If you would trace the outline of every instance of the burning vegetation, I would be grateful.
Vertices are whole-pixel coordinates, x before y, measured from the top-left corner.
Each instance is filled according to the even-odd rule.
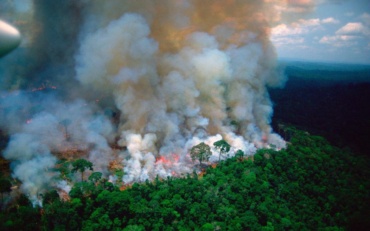
[[[305,13],[313,8],[312,0],[267,0],[263,1],[217,0],[110,0],[66,1],[34,0],[24,12],[18,12],[10,6],[20,1],[4,1],[0,3],[0,12],[6,15],[20,13],[20,27],[24,41],[18,50],[0,62],[0,129],[9,138],[1,155],[11,164],[12,182],[2,182],[1,193],[14,195],[1,204],[12,204],[11,198],[18,197],[19,204],[15,211],[26,207],[37,221],[28,229],[103,230],[126,227],[136,230],[159,230],[163,227],[214,230],[238,227],[234,230],[274,230],[272,220],[280,230],[303,230],[301,220],[307,221],[310,230],[335,229],[332,224],[346,218],[336,206],[343,195],[334,188],[324,188],[332,184],[339,188],[346,187],[340,179],[351,178],[352,171],[333,167],[344,165],[334,157],[339,153],[320,139],[300,134],[295,142],[318,143],[320,147],[303,148],[287,147],[286,143],[270,126],[273,111],[267,88],[283,86],[285,78],[277,67],[275,50],[269,38],[271,26],[283,19],[289,20],[293,13]],[[18,227],[22,222],[18,215],[7,220],[0,213],[1,227]],[[331,199],[325,205],[312,202],[306,192],[321,196],[328,194]],[[308,176],[335,174],[333,179],[317,177],[318,187],[311,187]],[[331,215],[321,218],[310,219],[306,216],[322,209]],[[358,198],[366,198],[367,186],[358,185]],[[323,168],[329,158],[332,172]],[[33,209],[22,195],[26,195],[32,203]],[[302,164],[309,172],[298,171]],[[294,197],[296,192],[305,195]],[[323,152],[315,157],[314,152]],[[351,207],[351,203],[342,205]]]
[[[19,25],[26,42],[21,47],[19,53],[14,53],[15,60],[11,56],[0,65],[9,65],[1,73],[4,80],[1,102],[0,122],[1,130],[7,133],[10,139],[3,153],[4,158],[12,162],[12,176],[21,181],[20,190],[31,198],[34,203],[39,203],[38,195],[51,188],[69,188],[81,179],[74,173],[65,181],[63,173],[54,171],[60,160],[66,160],[72,163],[77,159],[84,159],[92,163],[95,171],[101,172],[104,179],[125,184],[175,176],[183,176],[194,171],[194,166],[201,164],[211,164],[235,156],[239,149],[246,155],[253,155],[258,148],[272,147],[278,149],[286,147],[285,141],[272,131],[270,124],[272,108],[267,88],[284,84],[284,77],[277,69],[275,50],[269,39],[270,26],[281,16],[277,9],[290,6],[290,1],[192,1],[108,1],[65,1],[55,4],[45,0],[39,0],[30,4],[30,11],[21,16],[28,20],[27,25]],[[192,151],[199,143],[207,147],[207,152]],[[295,3],[295,7],[306,7],[305,3]]]

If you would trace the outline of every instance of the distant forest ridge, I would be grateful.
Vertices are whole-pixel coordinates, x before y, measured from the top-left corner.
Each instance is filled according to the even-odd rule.
[[[312,83],[315,82],[320,85],[333,84],[361,83],[366,82],[370,83],[370,65],[358,64],[327,63],[317,62],[312,62],[280,60],[279,65],[280,68],[285,69],[285,73],[290,79],[292,78],[309,81]]]

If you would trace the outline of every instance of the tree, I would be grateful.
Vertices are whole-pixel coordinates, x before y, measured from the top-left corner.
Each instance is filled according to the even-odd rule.
[[[86,169],[93,170],[93,164],[91,162],[84,159],[78,159],[73,162],[72,163],[72,172],[77,172],[77,171],[81,172],[81,179],[83,182],[83,176],[84,172]]]
[[[55,190],[51,190],[53,191],[46,192],[43,197],[43,205],[48,204],[46,203],[51,204],[55,202],[55,201],[59,200],[60,197],[59,196],[58,192]]]
[[[242,161],[244,156],[244,152],[243,151],[239,149],[240,150],[237,150],[236,154],[235,152],[235,157],[239,159],[241,161]]]
[[[229,152],[231,147],[226,141],[222,139],[222,140],[217,141],[212,145],[216,146],[214,147],[220,151],[219,160],[220,162],[221,156],[222,155],[223,155],[228,152]]]
[[[208,223],[204,224],[201,228],[201,230],[208,231],[208,230],[211,231],[215,230],[214,226],[210,223]]]
[[[93,182],[96,183],[102,178],[102,173],[100,172],[93,172],[89,177],[88,179]]]
[[[205,160],[207,161],[212,154],[209,146],[203,142],[191,148],[190,154],[192,158],[193,161],[197,159],[198,159],[200,163]]]
[[[65,180],[71,180],[71,172],[70,165],[71,163],[65,159],[62,159],[58,161],[56,165],[56,169],[60,172],[60,177]]]
[[[144,231],[145,229],[143,226],[139,225],[130,225],[126,226],[123,230],[124,231]]]

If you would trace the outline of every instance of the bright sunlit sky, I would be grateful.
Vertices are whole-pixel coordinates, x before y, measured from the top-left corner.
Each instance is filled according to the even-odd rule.
[[[354,63],[363,63],[370,64],[370,0],[325,0],[315,5],[315,11],[292,23],[281,23],[273,28],[271,40],[275,44],[278,55],[280,59],[286,59],[333,62]]]

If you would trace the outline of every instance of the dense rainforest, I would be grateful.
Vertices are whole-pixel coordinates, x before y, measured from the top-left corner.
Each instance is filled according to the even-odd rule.
[[[33,207],[25,196],[20,196],[17,202],[3,211],[0,216],[0,230],[208,230],[360,230],[369,226],[370,213],[368,207],[370,203],[369,162],[363,157],[355,156],[348,150],[331,146],[324,138],[285,126],[284,133],[291,138],[287,149],[278,151],[264,149],[260,150],[252,157],[237,156],[221,162],[215,168],[208,166],[203,174],[194,173],[182,178],[157,179],[153,182],[137,183],[122,191],[116,186],[101,177],[99,173],[92,173],[88,180],[75,184],[69,194],[70,199],[63,201],[55,190],[43,195],[43,208]]]
[[[87,162],[81,161],[70,163],[69,170],[64,167],[67,162],[62,162],[56,170],[64,174],[68,171],[81,172],[81,182],[75,184],[68,195],[61,199],[57,191],[52,190],[40,196],[43,202],[43,207],[34,207],[25,195],[18,195],[16,200],[4,207],[3,202],[8,195],[14,180],[9,177],[8,162],[2,159],[0,164],[1,170],[0,185],[2,200],[2,210],[0,214],[0,230],[251,230],[370,230],[370,163],[369,159],[370,115],[368,104],[370,100],[370,84],[365,81],[355,82],[346,81],[352,76],[361,76],[367,79],[370,72],[366,69],[360,73],[349,68],[343,71],[338,71],[325,67],[321,69],[317,66],[313,68],[305,66],[294,65],[285,68],[289,79],[284,89],[270,89],[271,98],[275,105],[274,110],[273,127],[288,143],[287,149],[281,150],[261,149],[253,156],[244,156],[240,151],[236,157],[220,162],[215,166],[207,165],[205,161],[194,169],[194,173],[178,178],[156,179],[152,182],[137,183],[123,188],[109,182],[97,172],[84,176],[84,170],[95,168]],[[6,136],[1,136],[0,143],[1,150],[7,144]]]

